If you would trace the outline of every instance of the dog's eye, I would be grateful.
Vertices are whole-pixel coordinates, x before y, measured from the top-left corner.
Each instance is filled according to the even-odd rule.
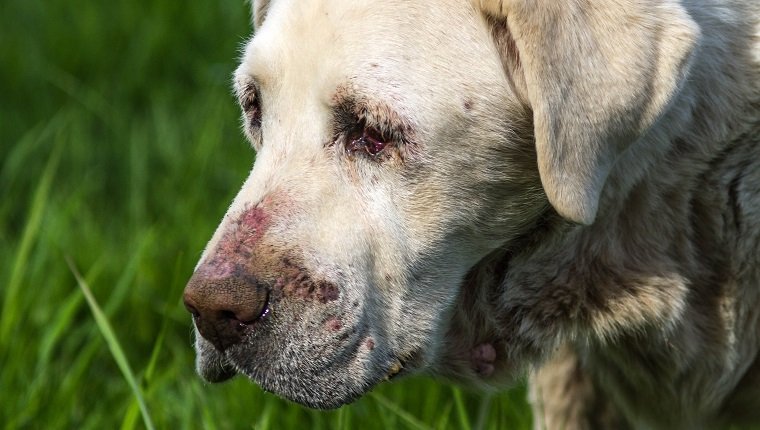
[[[348,150],[352,152],[363,151],[372,156],[375,156],[384,150],[388,143],[388,139],[380,131],[373,127],[363,124],[349,135]]]
[[[246,118],[247,125],[253,128],[257,128],[261,126],[261,118],[260,95],[257,89],[250,85],[240,96],[239,102]]]

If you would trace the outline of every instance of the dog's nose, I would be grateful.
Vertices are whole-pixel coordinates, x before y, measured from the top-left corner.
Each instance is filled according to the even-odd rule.
[[[185,289],[183,296],[185,306],[192,315],[200,335],[214,345],[218,350],[223,351],[233,345],[239,343],[249,327],[266,312],[268,304],[268,295],[266,289],[251,276],[237,273],[222,278],[205,276],[203,270],[199,270],[193,275]]]

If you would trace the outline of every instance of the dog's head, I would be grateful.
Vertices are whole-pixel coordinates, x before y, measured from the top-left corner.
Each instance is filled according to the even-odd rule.
[[[602,28],[586,19],[623,19],[613,6],[600,6],[585,15],[570,7],[530,5],[531,1],[480,5],[462,1],[309,1],[254,1],[255,36],[247,44],[234,86],[243,110],[244,128],[258,155],[254,168],[205,251],[185,292],[185,303],[195,318],[199,372],[207,380],[220,381],[242,372],[267,390],[311,407],[335,407],[355,399],[381,381],[400,372],[439,368],[448,348],[451,319],[466,274],[492,250],[513,245],[551,205],[561,215],[579,223],[594,221],[603,184],[618,155],[655,121],[680,79],[692,34],[680,27],[666,29],[660,15],[627,28]],[[648,45],[656,37],[642,29],[653,22],[671,37],[666,49],[678,55],[653,62],[646,58],[666,48]],[[616,56],[620,42],[627,51]]]

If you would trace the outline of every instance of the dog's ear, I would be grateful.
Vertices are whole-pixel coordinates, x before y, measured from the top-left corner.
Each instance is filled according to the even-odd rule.
[[[591,224],[595,219],[603,186],[617,158],[659,118],[677,92],[686,75],[699,32],[696,24],[676,1],[603,0],[471,0],[486,15],[507,71],[520,97],[532,108],[539,171],[543,186],[550,202],[560,215],[578,223]]]
[[[252,16],[254,28],[259,28],[263,22],[265,18],[270,4],[270,0],[252,0]]]

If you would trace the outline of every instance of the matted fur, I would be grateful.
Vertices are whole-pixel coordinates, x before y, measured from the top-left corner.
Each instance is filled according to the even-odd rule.
[[[198,335],[198,372],[214,382],[241,372],[272,392],[313,407],[335,407],[354,400],[390,375],[424,372],[489,389],[504,387],[529,372],[537,428],[711,428],[760,420],[760,3],[748,0],[444,0],[438,1],[274,0],[252,2],[257,32],[247,45],[235,79],[246,131],[258,153],[255,167],[202,256],[194,281],[233,261],[267,296],[268,313],[245,330],[241,342],[220,352]],[[380,128],[389,146],[375,157],[356,150],[350,124]],[[253,99],[258,100],[261,116],[253,118]]]

